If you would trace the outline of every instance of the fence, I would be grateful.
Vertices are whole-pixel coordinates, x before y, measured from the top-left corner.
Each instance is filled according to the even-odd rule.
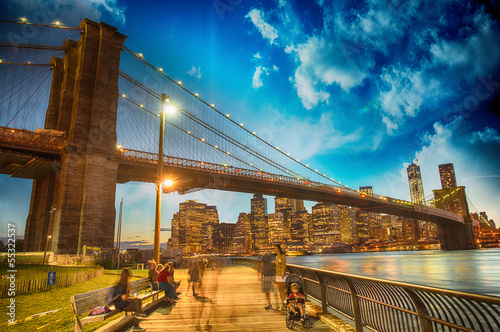
[[[337,312],[351,319],[355,322],[356,331],[361,332],[365,328],[374,331],[394,332],[407,331],[500,331],[500,297],[481,295],[416,285],[323,270],[294,265],[288,265],[287,272],[301,275],[304,280],[304,286],[308,296],[321,303],[323,312]],[[242,265],[258,269],[260,261],[252,258],[232,258],[226,264],[231,265]]]
[[[92,271],[82,271],[71,274],[59,275],[57,270],[55,284],[47,287],[47,277],[39,279],[16,279],[15,284],[15,291],[16,295],[26,294],[32,292],[39,292],[46,291],[52,288],[68,287],[100,276],[103,274],[103,267]],[[0,296],[4,297],[8,295],[10,283],[7,278],[0,283]]]

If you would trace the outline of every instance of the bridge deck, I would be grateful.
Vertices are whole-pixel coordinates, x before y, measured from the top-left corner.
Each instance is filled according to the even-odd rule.
[[[183,279],[180,289],[182,293],[180,301],[174,306],[169,307],[161,305],[140,324],[149,332],[170,330],[168,331],[291,331],[286,328],[285,320],[286,312],[274,310],[265,310],[266,301],[255,271],[246,267],[225,267],[218,271],[207,271],[202,279],[203,286],[200,290],[201,298],[196,300],[192,295],[191,291],[187,292],[187,282]],[[330,331],[326,324],[313,318],[314,326],[306,331]],[[299,326],[295,330],[300,331],[307,330]]]

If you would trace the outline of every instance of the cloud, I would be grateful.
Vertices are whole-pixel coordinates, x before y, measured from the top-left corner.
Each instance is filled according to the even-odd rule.
[[[192,76],[198,79],[198,80],[201,79],[201,78],[203,74],[201,71],[201,67],[196,68],[193,64],[192,67],[187,73]]]
[[[24,16],[33,23],[48,24],[58,20],[64,25],[76,27],[81,19],[86,18],[97,21],[101,19],[104,13],[109,14],[115,22],[124,25],[126,21],[126,6],[118,3],[118,0],[90,0],[86,1],[68,0],[60,0],[55,2],[47,1],[38,1],[22,0],[7,4],[7,11],[15,17]]]
[[[160,228],[160,231],[169,231],[170,233],[171,229],[172,228],[162,228],[164,227]]]
[[[262,75],[264,75],[268,76],[271,71],[278,71],[279,69],[276,65],[272,65],[274,66],[270,69],[267,68],[262,66],[257,66],[252,79],[252,87],[256,89],[262,87],[263,85],[262,79]]]
[[[258,52],[253,55],[253,59],[262,59],[262,54],[261,56],[260,52]]]
[[[264,38],[269,40],[270,44],[274,44],[274,40],[278,38],[278,31],[272,26],[263,19],[263,14],[260,10],[256,9],[252,9],[245,17],[250,19],[254,25],[262,35]]]
[[[500,195],[498,189],[500,185],[500,172],[498,168],[500,161],[500,135],[498,131],[489,127],[476,131],[471,131],[469,124],[461,116],[446,125],[436,121],[433,127],[433,131],[425,134],[421,137],[423,148],[415,153],[421,168],[425,194],[430,194],[433,189],[441,189],[438,168],[438,164],[453,163],[455,170],[458,185],[466,186],[467,194],[479,211],[486,211],[495,221],[500,221],[500,210],[498,206]],[[395,188],[396,193],[392,193],[397,197],[402,195],[396,192],[408,192],[408,186],[406,168],[408,164],[404,164],[400,170],[401,176],[405,183],[400,189]],[[469,204],[470,212],[475,212],[473,206]]]

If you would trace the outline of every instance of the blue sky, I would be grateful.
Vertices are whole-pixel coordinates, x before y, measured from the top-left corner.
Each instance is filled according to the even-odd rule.
[[[464,4],[460,1],[282,1],[217,0],[213,1],[150,1],[146,2],[103,0],[81,1],[61,1],[56,9],[48,2],[17,1],[1,2],[3,19],[47,17],[73,27],[84,17],[114,25],[127,37],[126,46],[133,51],[143,53],[146,60],[155,66],[164,68],[166,73],[217,106],[223,112],[230,112],[232,117],[259,132],[261,136],[305,162],[352,187],[372,185],[376,193],[409,200],[406,168],[410,159],[408,145],[419,160],[426,194],[440,187],[437,164],[454,162],[458,184],[466,186],[468,195],[476,207],[500,223],[500,133],[499,99],[500,83],[500,25],[492,10],[498,10],[494,3]],[[154,215],[154,187],[147,184],[131,183],[117,186],[117,203],[122,196],[125,202],[123,238],[131,243],[146,244],[152,241]],[[249,212],[251,195],[207,191],[184,195],[164,195],[162,225],[167,229],[179,202],[191,198],[218,206],[222,221],[235,222],[239,212]],[[6,212],[0,219],[18,223],[23,229],[29,206],[31,182],[0,176],[0,208]],[[162,232],[162,242],[167,240],[170,232]]]

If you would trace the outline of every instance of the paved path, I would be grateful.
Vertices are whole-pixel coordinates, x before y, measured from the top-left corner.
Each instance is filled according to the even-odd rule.
[[[200,290],[201,299],[194,299],[191,291],[187,292],[187,283],[184,279],[180,287],[181,299],[175,306],[169,306],[161,305],[142,322],[141,327],[145,328],[147,332],[164,331],[291,331],[286,326],[285,322],[286,312],[274,310],[265,310],[266,301],[259,282],[255,270],[247,267],[224,267],[217,271],[207,271],[203,278],[203,286]],[[313,327],[306,331],[331,331],[326,325],[313,317]],[[299,331],[307,330],[299,326],[294,330]]]

